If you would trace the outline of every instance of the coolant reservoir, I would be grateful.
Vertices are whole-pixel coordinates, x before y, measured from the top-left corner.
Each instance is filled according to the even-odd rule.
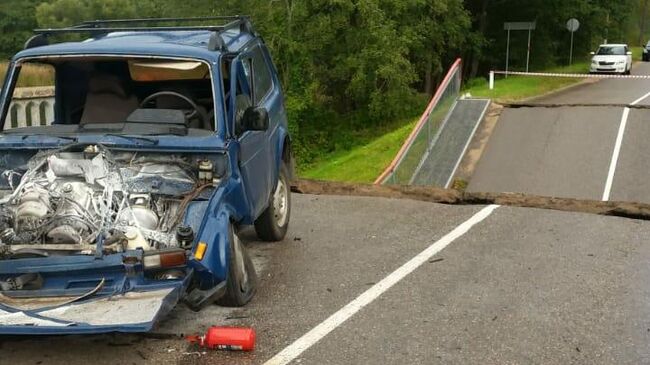
[[[134,227],[129,227],[125,233],[125,237],[127,240],[127,245],[126,250],[135,250],[141,248],[146,251],[151,249],[149,244],[142,234],[140,230]]]

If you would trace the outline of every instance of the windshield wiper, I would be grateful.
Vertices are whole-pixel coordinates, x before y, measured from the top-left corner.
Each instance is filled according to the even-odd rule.
[[[144,137],[134,136],[125,135],[109,133],[110,134],[105,134],[102,136],[118,137],[126,139],[133,141],[142,141],[147,142],[153,145],[157,145],[159,143],[158,139]]]
[[[61,139],[66,140],[73,142],[77,142],[78,141],[77,137],[62,136],[50,135],[45,135],[37,134],[31,135],[23,135],[21,139],[24,141],[29,138],[32,137],[44,137]]]

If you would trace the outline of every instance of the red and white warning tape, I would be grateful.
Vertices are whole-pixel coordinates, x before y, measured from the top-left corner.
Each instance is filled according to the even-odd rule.
[[[609,74],[581,74],[559,73],[526,72],[497,71],[493,71],[494,74],[514,76],[529,76],[552,77],[581,78],[598,78],[609,79],[613,78],[624,79],[650,79],[650,75],[631,75]]]

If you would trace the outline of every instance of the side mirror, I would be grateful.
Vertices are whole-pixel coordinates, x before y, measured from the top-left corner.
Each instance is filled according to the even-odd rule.
[[[268,112],[265,108],[261,107],[250,107],[245,110],[243,117],[243,124],[244,130],[249,131],[264,131],[268,130],[269,126],[269,117]]]
[[[634,54],[630,51],[629,50],[626,54],[630,56]]]
[[[595,55],[595,52],[590,52],[590,55],[593,56]]]

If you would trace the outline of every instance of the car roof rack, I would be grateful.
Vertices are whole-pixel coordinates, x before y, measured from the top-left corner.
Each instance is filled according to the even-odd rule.
[[[115,32],[147,32],[170,31],[209,31],[214,32],[208,43],[208,49],[212,51],[227,51],[227,47],[221,35],[222,32],[234,29],[238,29],[243,33],[256,34],[248,16],[235,15],[237,16],[220,16],[200,17],[178,18],[151,18],[129,19],[115,19],[87,21],[75,26],[60,28],[34,29],[35,35],[26,42],[25,49],[37,47],[48,44],[47,38],[52,35],[71,34],[89,33],[95,36]],[[204,25],[196,26],[188,25],[166,26],[151,26],[151,24],[160,23],[182,23],[207,22],[210,21],[221,21],[226,23],[219,25]]]

